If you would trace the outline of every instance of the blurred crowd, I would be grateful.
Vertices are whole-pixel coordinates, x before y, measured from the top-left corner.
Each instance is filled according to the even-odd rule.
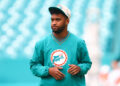
[[[100,86],[120,86],[120,56],[119,58],[115,58],[111,63],[111,66],[105,65],[102,66],[100,70],[99,76],[99,80]]]

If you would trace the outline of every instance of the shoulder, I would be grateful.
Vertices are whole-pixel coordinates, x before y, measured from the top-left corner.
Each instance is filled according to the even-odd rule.
[[[71,35],[72,39],[73,39],[79,43],[85,42],[86,41],[82,38],[78,36],[73,34],[72,32]]]
[[[77,48],[86,48],[86,44],[84,39],[75,35],[72,33],[71,32],[72,41],[73,39],[76,44],[77,44]]]
[[[37,46],[40,46],[45,45],[43,44],[51,38],[51,34],[48,34],[48,35],[41,37],[36,43]]]

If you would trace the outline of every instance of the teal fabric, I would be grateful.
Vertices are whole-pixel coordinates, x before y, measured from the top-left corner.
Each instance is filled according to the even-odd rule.
[[[73,34],[69,32],[69,33],[66,38],[62,41],[60,42],[51,34],[45,37],[36,43],[34,53],[32,59],[30,61],[30,68],[33,74],[38,77],[40,78],[40,86],[73,86],[86,86],[85,83],[85,75],[88,71],[90,68],[92,63],[89,57],[87,48],[86,47],[85,41],[79,38]],[[56,56],[52,56],[54,51],[58,51],[56,50],[60,50],[65,52],[67,54],[64,54],[63,53],[57,57],[61,56],[63,54],[63,58],[64,59],[56,59],[56,64],[61,64],[58,62],[64,62],[64,64],[60,66],[64,68],[60,70],[64,75],[65,73],[65,78],[61,80],[56,80],[51,76],[50,75],[48,71],[50,67],[52,67],[56,66],[51,58],[54,57],[53,59],[55,59],[55,57]],[[70,68],[69,65],[70,64],[74,64],[79,66],[81,70],[79,73],[73,76],[66,71]],[[60,54],[56,52],[54,55]],[[67,60],[65,60],[65,57],[67,57]],[[65,56],[66,55],[68,56]]]

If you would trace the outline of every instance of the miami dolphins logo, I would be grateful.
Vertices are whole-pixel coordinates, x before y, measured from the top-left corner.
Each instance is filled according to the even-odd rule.
[[[67,61],[67,55],[65,51],[58,49],[60,50],[56,50],[52,52],[51,57],[51,62],[54,64],[52,65],[59,66],[63,66]]]

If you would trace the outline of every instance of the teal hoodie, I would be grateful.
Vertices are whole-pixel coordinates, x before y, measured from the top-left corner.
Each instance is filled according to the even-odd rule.
[[[85,83],[85,75],[88,71],[90,68],[92,63],[89,57],[87,48],[86,47],[85,41],[79,38],[73,34],[69,32],[65,39],[61,41],[59,41],[55,38],[53,34],[51,34],[45,37],[36,43],[34,53],[32,59],[30,61],[30,68],[33,74],[38,77],[40,78],[40,86],[86,86]],[[49,67],[59,66],[64,68],[60,70],[66,76],[61,80],[57,80],[50,75],[49,72]],[[69,74],[67,71],[70,67],[69,68],[69,64],[74,64],[80,67],[81,71],[78,74],[74,75]]]

